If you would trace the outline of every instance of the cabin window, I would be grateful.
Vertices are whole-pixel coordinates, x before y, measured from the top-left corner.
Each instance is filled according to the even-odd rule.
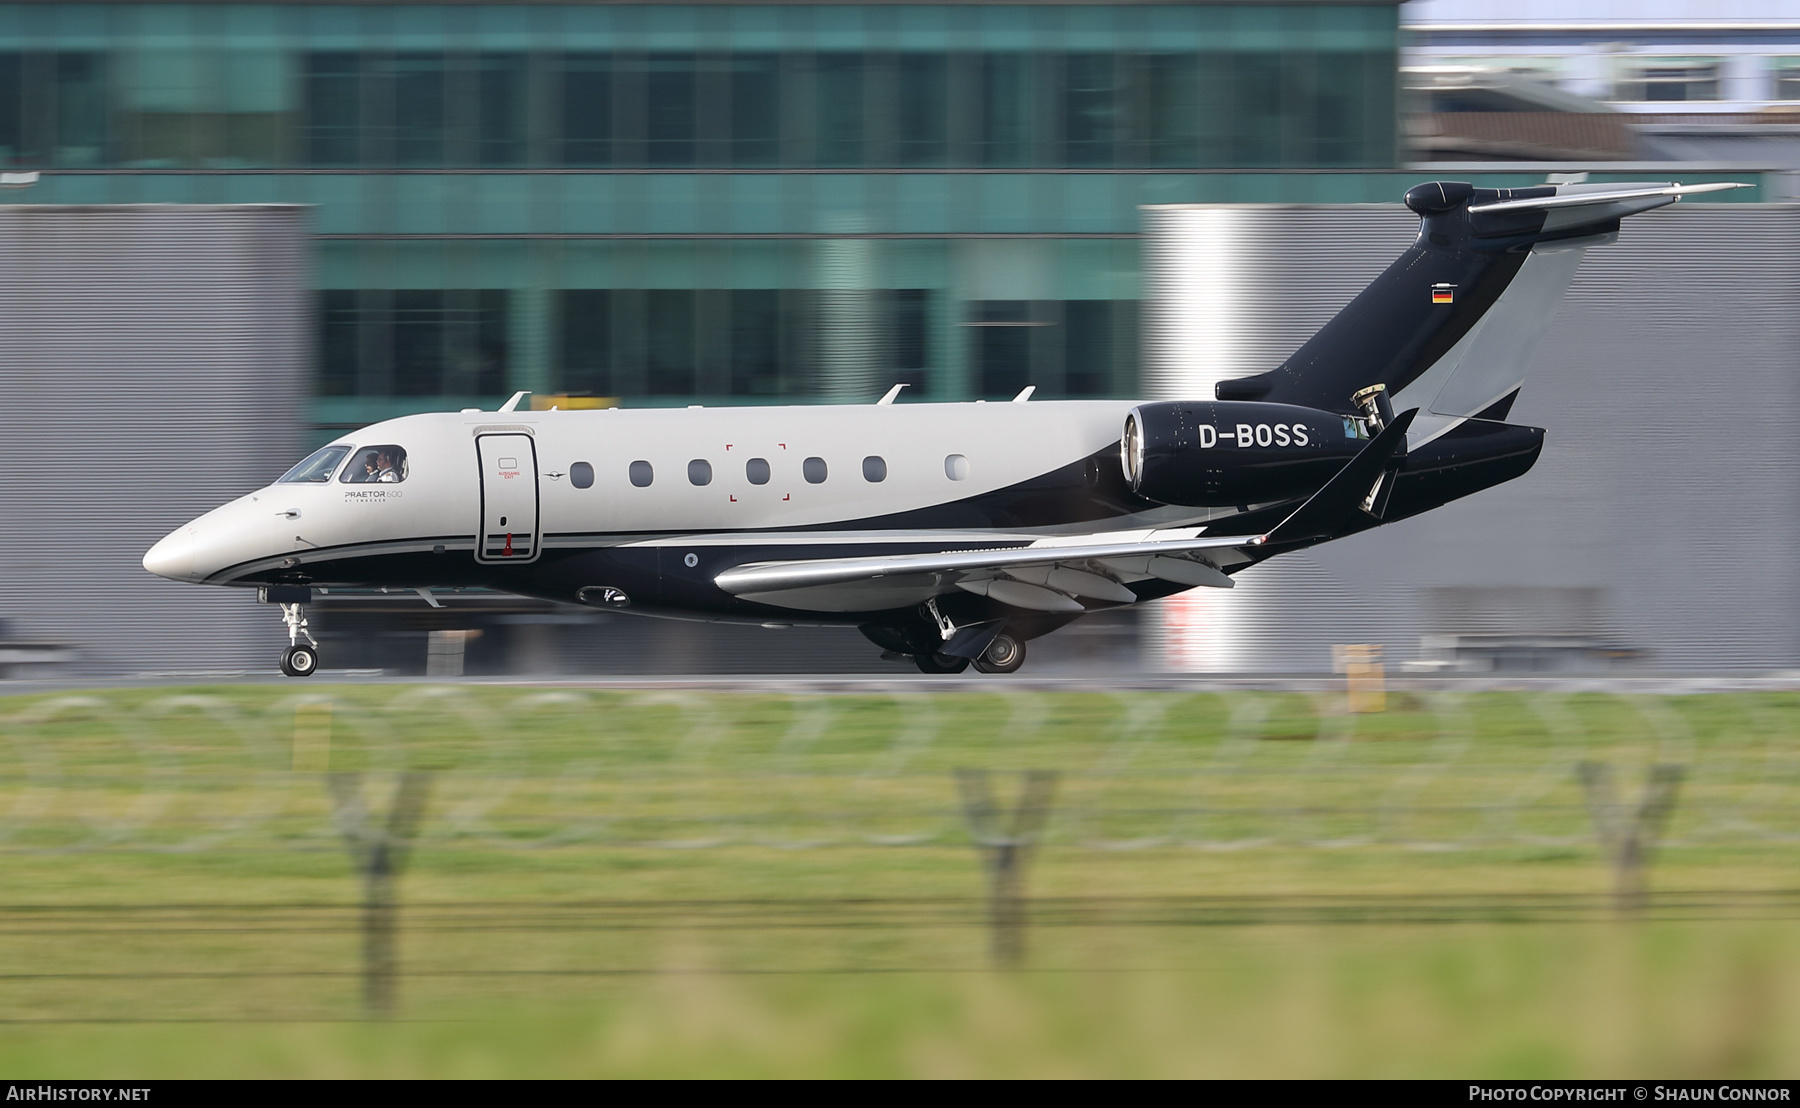
[[[324,447],[309,455],[278,479],[278,483],[328,483],[337,466],[352,449],[351,445],[339,444]]]
[[[965,456],[958,454],[952,454],[946,457],[944,465],[946,476],[953,481],[963,481],[969,476],[969,463]]]
[[[698,486],[704,486],[710,483],[713,475],[712,468],[709,461],[702,459],[695,459],[688,462],[688,478],[691,484]]]
[[[769,482],[771,475],[770,463],[765,459],[761,458],[751,458],[746,463],[746,477],[752,485],[764,485]]]
[[[404,449],[395,445],[376,445],[357,448],[351,462],[344,470],[339,479],[343,483],[400,483],[406,479],[408,472],[407,456]]]
[[[570,467],[569,474],[570,482],[573,487],[580,489],[586,489],[593,486],[595,478],[595,472],[593,466],[589,463],[584,461],[573,463]]]
[[[802,470],[805,481],[812,484],[820,484],[826,481],[828,474],[828,467],[824,459],[815,456],[806,458],[803,462]]]
[[[865,480],[872,483],[878,483],[884,481],[888,473],[886,461],[881,456],[868,456],[863,459],[862,468]]]
[[[633,486],[641,488],[651,486],[654,475],[652,464],[642,459],[630,463],[628,471],[630,481]]]

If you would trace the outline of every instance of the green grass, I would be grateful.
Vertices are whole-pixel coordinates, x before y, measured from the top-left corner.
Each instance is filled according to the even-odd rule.
[[[0,1018],[0,1076],[1183,1074],[1498,1076],[1780,1076],[1800,1058],[1800,696],[1769,693],[1660,698],[1575,695],[1396,696],[1386,714],[1348,716],[1339,697],[1290,694],[1066,693],[780,696],[357,685],[113,691],[0,699]],[[338,834],[323,773],[356,773],[379,820],[400,769],[432,771],[427,817],[399,885],[401,978],[397,1019],[360,1023],[359,880]],[[1052,816],[1025,878],[1032,916],[1022,968],[992,969],[983,873],[959,808],[955,770],[989,769],[1000,805],[1011,806],[1025,768],[1060,773]],[[1642,919],[1614,918],[1611,882],[1573,769],[1583,760],[1609,763],[1628,803],[1655,762],[1682,764],[1687,773]]]

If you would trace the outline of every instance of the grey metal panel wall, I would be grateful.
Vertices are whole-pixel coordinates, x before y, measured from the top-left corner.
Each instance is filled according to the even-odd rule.
[[[0,206],[0,438],[8,457],[0,498],[0,613],[15,634],[73,642],[88,672],[271,668],[282,640],[277,619],[242,590],[201,589],[153,578],[140,567],[144,550],[177,525],[277,476],[303,448],[310,341],[306,209],[284,205],[218,206],[143,205],[82,207]]]
[[[1420,634],[1450,630],[1569,631],[1569,613],[1553,611],[1557,596],[1581,599],[1581,630],[1647,652],[1648,663],[1669,668],[1784,667],[1800,664],[1800,569],[1792,551],[1800,540],[1800,457],[1794,449],[1800,382],[1800,206],[1688,204],[1627,220],[1619,243],[1590,250],[1538,354],[1511,419],[1548,428],[1548,446],[1531,474],[1419,518],[1271,562],[1247,573],[1221,603],[1235,605],[1231,669],[1322,670],[1333,642],[1384,642],[1392,660],[1417,656]],[[1286,230],[1244,237],[1236,266],[1265,287],[1309,289],[1303,321],[1279,299],[1245,317],[1259,349],[1281,349],[1245,372],[1272,367],[1321,321],[1314,307],[1347,303],[1369,271],[1349,260],[1359,253],[1379,266],[1396,254],[1392,215],[1343,207],[1308,211],[1306,233],[1339,243],[1328,255],[1300,248]]]
[[[1142,208],[1144,228],[1144,392],[1151,400],[1210,396],[1217,381],[1258,373],[1277,366],[1387,266],[1418,234],[1418,218],[1399,205],[1167,205]]]

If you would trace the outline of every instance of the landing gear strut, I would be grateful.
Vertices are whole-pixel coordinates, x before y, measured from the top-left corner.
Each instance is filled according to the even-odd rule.
[[[281,673],[291,677],[309,677],[316,671],[318,664],[318,644],[309,631],[303,603],[284,603],[281,604],[283,620],[288,629],[290,645],[284,653],[280,663]],[[299,642],[302,637],[307,641],[304,645]]]

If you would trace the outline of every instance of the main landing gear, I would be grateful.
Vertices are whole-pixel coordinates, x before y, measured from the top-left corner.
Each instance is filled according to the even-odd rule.
[[[315,673],[318,665],[318,644],[309,631],[303,603],[284,603],[280,604],[283,614],[283,619],[288,629],[290,645],[283,654],[280,664],[281,673],[290,677],[307,677]],[[298,641],[303,637],[306,641],[305,645]]]
[[[948,675],[960,673],[969,667],[970,659],[939,653],[921,653],[913,656],[916,667],[923,673],[931,675]]]
[[[1002,633],[995,636],[979,656],[973,659],[940,653],[913,655],[914,663],[923,674],[946,675],[961,673],[973,665],[978,672],[989,674],[1003,674],[1015,672],[1023,665],[1026,653],[1025,643],[1010,635]]]
[[[973,663],[978,672],[989,674],[1006,674],[1015,672],[1023,665],[1026,655],[1025,643],[1005,633],[1001,633],[992,640],[986,649]]]
[[[911,661],[922,674],[949,675],[965,672],[971,665],[982,674],[1009,674],[1020,669],[1026,658],[1025,640],[1033,629],[1040,634],[1049,629],[1039,625],[1010,625],[1006,617],[994,618],[991,609],[971,609],[964,603],[961,613],[973,617],[959,625],[954,612],[941,611],[937,597],[927,599],[918,610],[919,621],[864,625],[860,629],[869,640],[884,648],[882,658],[893,661]]]

